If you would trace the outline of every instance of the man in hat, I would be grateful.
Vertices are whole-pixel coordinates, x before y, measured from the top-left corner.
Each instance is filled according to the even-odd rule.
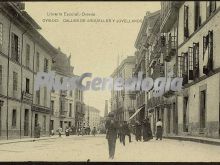
[[[114,113],[110,112],[108,115],[108,120],[106,122],[105,127],[107,131],[106,136],[106,138],[108,141],[109,155],[109,159],[114,159],[115,149],[116,142],[117,136],[117,132],[118,126],[117,121],[114,120]]]

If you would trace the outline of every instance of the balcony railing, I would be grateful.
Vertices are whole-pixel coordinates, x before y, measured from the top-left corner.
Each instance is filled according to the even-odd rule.
[[[60,117],[64,118],[67,117],[67,111],[62,111],[64,110],[60,111]]]
[[[165,1],[163,2],[162,2],[161,19],[161,32],[167,32],[171,29],[177,18],[179,6],[180,7],[184,1],[183,2],[175,1]]]
[[[166,49],[163,50],[165,54],[164,59],[166,62],[170,62],[172,55],[173,57],[176,53],[177,47],[177,42],[176,38],[178,37],[175,36],[169,36],[168,45],[167,43]]]
[[[22,97],[23,101],[32,102],[33,96],[32,94],[28,93],[25,91],[22,92]]]

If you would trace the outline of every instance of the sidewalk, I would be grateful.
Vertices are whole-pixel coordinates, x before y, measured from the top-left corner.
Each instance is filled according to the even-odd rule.
[[[0,140],[0,145],[13,143],[26,142],[31,142],[38,141],[42,140],[55,139],[59,137],[58,135],[54,135],[54,136],[47,137],[33,138],[26,138],[18,139],[4,140]]]
[[[220,146],[220,139],[209,138],[207,137],[203,137],[187,136],[167,136],[163,138],[170,139],[184,141],[189,141],[201,143],[207,144],[216,145]]]

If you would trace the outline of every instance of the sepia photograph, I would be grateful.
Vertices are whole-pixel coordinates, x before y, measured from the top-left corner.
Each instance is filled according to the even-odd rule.
[[[220,162],[220,45],[220,5],[220,1],[0,1],[0,162],[41,162],[46,163],[73,162],[149,162],[159,163],[166,162]]]

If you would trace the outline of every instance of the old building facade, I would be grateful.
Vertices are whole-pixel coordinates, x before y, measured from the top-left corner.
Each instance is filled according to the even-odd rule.
[[[179,9],[178,38],[178,76],[183,77],[184,81],[184,88],[182,93],[177,97],[178,105],[178,116],[179,134],[184,135],[202,136],[218,138],[220,135],[220,120],[219,101],[220,97],[219,94],[220,88],[219,86],[220,82],[219,75],[220,59],[218,55],[219,49],[218,45],[220,42],[219,28],[220,8],[220,3],[217,1],[207,1],[189,2],[185,1]]]
[[[61,127],[64,131],[66,127],[74,127],[75,125],[75,114],[74,110],[75,104],[75,94],[74,90],[62,91],[63,90],[58,91],[52,90],[51,95],[51,112],[50,129],[52,130],[56,130]],[[58,48],[58,52],[55,58],[54,59],[55,62],[53,63],[52,70],[55,71],[55,74],[61,82],[62,84],[64,77],[72,78],[74,76],[73,73],[73,66],[70,65],[71,56],[67,57],[67,55],[61,52],[60,48]]]
[[[8,3],[0,3],[0,77],[0,99],[3,103],[1,107],[0,118],[0,135],[2,139],[7,139],[29,137],[33,136],[36,124],[40,122],[41,130],[41,135],[45,136],[49,135],[50,107],[50,92],[44,89],[41,89],[37,92],[34,91],[34,82],[35,76],[38,71],[50,71],[53,57],[56,52],[55,48],[51,45],[47,41],[38,31],[40,28],[38,24],[24,11],[24,4],[22,3],[6,2]]]
[[[130,93],[124,89],[119,91],[113,90],[111,92],[111,111],[117,112],[116,113],[117,118],[120,122],[124,121],[128,121],[129,118],[135,110],[135,100],[130,97]],[[128,80],[126,79],[132,78],[134,65],[135,65],[135,57],[133,56],[128,56],[127,58],[123,60],[120,64],[115,70],[111,76],[114,80],[118,77],[122,78],[124,80]]]

